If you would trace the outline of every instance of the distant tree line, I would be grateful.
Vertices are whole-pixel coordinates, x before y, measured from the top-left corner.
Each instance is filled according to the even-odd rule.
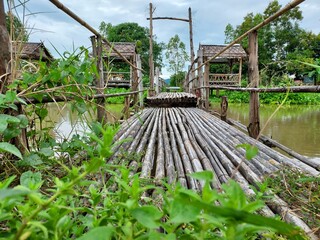
[[[289,73],[299,75],[309,72],[313,70],[311,67],[300,62],[315,63],[320,56],[320,34],[316,34],[311,31],[306,31],[300,27],[300,23],[303,18],[302,12],[298,6],[270,23],[258,31],[259,67],[265,76],[265,84],[270,84],[272,78],[281,76]],[[228,24],[225,29],[225,42],[229,43],[253,27],[278,11],[282,7],[277,0],[270,2],[264,12],[255,14],[249,13],[245,16],[243,21],[240,25],[234,26]],[[246,51],[248,48],[248,40],[246,37],[241,43]]]

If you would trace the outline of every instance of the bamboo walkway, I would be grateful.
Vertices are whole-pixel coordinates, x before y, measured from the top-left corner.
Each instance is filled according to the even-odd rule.
[[[319,176],[320,164],[304,162],[294,158],[289,158],[248,136],[244,133],[216,117],[200,109],[192,107],[188,108],[175,107],[171,108],[161,107],[163,108],[146,108],[136,116],[131,118],[123,124],[116,136],[116,141],[131,139],[114,147],[114,154],[109,162],[113,164],[124,164],[122,160],[123,152],[142,154],[141,161],[133,160],[127,164],[131,167],[133,173],[139,172],[142,178],[151,178],[157,180],[167,179],[170,184],[177,180],[185,187],[200,191],[203,183],[189,177],[188,174],[204,170],[214,171],[214,180],[211,186],[219,190],[221,185],[232,178],[239,183],[247,195],[251,196],[255,194],[250,185],[256,186],[263,181],[263,177],[286,167],[294,168],[315,176]],[[288,206],[285,201],[277,196],[270,201],[269,205],[262,210],[261,214],[268,216],[281,215],[287,222],[292,222],[301,227],[307,232],[312,232],[309,228]],[[244,160],[245,150],[236,145],[247,143],[257,146],[259,150],[258,154],[250,161]]]

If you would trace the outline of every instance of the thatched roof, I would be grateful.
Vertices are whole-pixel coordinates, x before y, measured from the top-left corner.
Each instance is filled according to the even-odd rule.
[[[235,44],[225,52],[212,61],[213,62],[227,62],[233,59],[235,60],[247,58],[247,54],[240,44]],[[200,43],[199,47],[200,51],[202,48],[203,52],[203,56],[206,57],[211,58],[225,48],[228,45],[201,45]]]
[[[32,42],[13,42],[12,45],[13,53],[19,55],[20,59],[35,60],[50,61],[54,59],[50,52],[49,51],[44,45],[42,42],[38,43]]]
[[[103,45],[104,51],[106,51],[108,57],[118,57],[118,54],[113,50],[114,48],[124,56],[127,58],[135,56],[136,52],[136,47],[135,43],[129,42],[113,42],[112,45],[114,47],[110,48],[105,42]]]

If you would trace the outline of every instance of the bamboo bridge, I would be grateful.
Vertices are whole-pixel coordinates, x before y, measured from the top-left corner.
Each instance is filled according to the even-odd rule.
[[[264,177],[285,168],[292,168],[306,173],[312,176],[319,176],[320,164],[308,159],[302,160],[295,158],[290,158],[280,153],[258,141],[250,137],[245,133],[207,112],[196,107],[197,99],[194,95],[187,93],[162,93],[155,97],[148,98],[147,102],[151,107],[146,108],[123,123],[115,138],[116,141],[130,139],[114,147],[114,155],[110,158],[109,163],[114,164],[126,164],[132,169],[132,173],[139,172],[141,178],[160,180],[166,179],[170,183],[178,181],[184,186],[197,191],[201,189],[203,183],[189,177],[190,173],[206,170],[214,172],[214,179],[211,187],[218,189],[231,178],[239,183],[247,195],[251,196],[255,194],[250,185],[257,187],[262,182]],[[291,210],[284,200],[276,195],[267,207],[262,210],[262,214],[268,216],[281,215],[287,222],[292,222],[301,227],[307,232],[311,232],[310,228]],[[245,159],[245,149],[236,146],[242,144],[250,144],[256,146],[259,150],[257,155],[250,161]],[[135,154],[141,154],[141,160],[134,160],[124,163],[122,157],[124,152]],[[168,107],[169,101],[174,103],[174,107]]]
[[[115,141],[122,141],[113,148],[114,155],[107,161],[111,164],[124,164],[130,168],[133,174],[140,173],[141,178],[160,180],[165,179],[170,183],[178,181],[185,187],[200,191],[203,183],[189,177],[190,173],[206,170],[214,172],[213,188],[220,189],[221,185],[231,179],[236,180],[248,196],[256,195],[250,185],[258,188],[264,177],[285,168],[292,168],[318,178],[320,174],[320,164],[307,158],[296,157],[290,158],[256,140],[259,135],[259,102],[257,89],[259,85],[258,52],[258,44],[257,31],[283,14],[300,4],[303,0],[294,0],[259,24],[255,26],[226,46],[210,45],[200,45],[197,58],[194,58],[192,20],[190,7],[188,19],[175,18],[170,20],[181,20],[189,23],[190,43],[190,65],[184,85],[184,91],[189,92],[196,92],[198,97],[185,93],[174,94],[162,93],[155,97],[151,97],[146,100],[146,108],[122,124],[121,128],[115,137]],[[209,109],[209,89],[222,89],[223,85],[240,86],[242,62],[248,58],[248,81],[252,90],[250,90],[250,124],[248,128],[251,138],[244,132],[232,126],[198,107]],[[135,107],[140,92],[140,106],[142,106],[142,75],[141,62],[132,45],[120,43],[121,47],[111,43],[98,32],[57,0],[49,0],[55,5],[94,34],[91,38],[93,51],[97,64],[99,79],[97,79],[97,89],[103,89],[106,85],[104,76],[103,61],[111,60],[103,54],[102,43],[114,51],[114,57],[122,60],[130,66],[130,80],[131,91],[137,95],[133,98]],[[318,239],[304,221],[300,219],[284,200],[275,195],[259,213],[268,216],[280,215],[285,221],[293,223],[302,228],[313,239]],[[150,46],[149,57],[150,77],[150,96],[161,91],[159,84],[155,84],[152,43],[153,30],[152,21],[158,19],[170,19],[168,18],[153,18],[152,3],[150,3]],[[227,63],[232,71],[232,64],[239,62],[239,71],[236,75],[233,71],[228,74],[210,73],[210,63]],[[259,150],[257,155],[250,161],[245,159],[245,149],[236,146],[247,144],[256,146]],[[237,44],[248,36],[248,57]],[[98,115],[97,119],[103,121],[105,114],[103,107],[98,107]],[[114,80],[123,79],[121,75],[113,76],[109,74],[107,78],[110,83]],[[123,158],[123,153],[136,154],[131,161]],[[103,106],[106,96],[100,96],[99,106]],[[302,91],[320,92],[319,87],[315,89],[302,89]],[[119,85],[119,81],[113,84]]]

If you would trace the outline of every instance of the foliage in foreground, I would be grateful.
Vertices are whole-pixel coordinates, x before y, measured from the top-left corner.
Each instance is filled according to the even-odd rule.
[[[303,221],[306,222],[311,229],[315,229],[315,234],[320,236],[320,177],[312,177],[307,175],[297,170],[284,169],[280,171],[273,174],[267,178],[266,182],[271,189],[273,189],[273,192],[278,195],[288,203],[291,209],[295,209],[296,213],[301,216]]]
[[[275,219],[263,217],[255,213],[265,205],[260,199],[249,200],[236,182],[231,181],[223,186],[222,191],[212,190],[210,184],[213,176],[211,171],[191,174],[192,177],[203,183],[202,194],[184,188],[179,185],[162,183],[156,185],[140,178],[138,174],[132,174],[130,169],[124,166],[117,166],[107,165],[106,161],[112,153],[112,143],[115,130],[111,125],[104,128],[94,125],[92,129],[93,133],[89,135],[91,142],[82,142],[78,139],[74,141],[73,148],[77,148],[76,152],[83,151],[82,157],[86,156],[87,161],[75,164],[64,163],[64,159],[58,160],[53,154],[49,154],[52,163],[58,163],[60,176],[55,176],[52,169],[48,168],[48,163],[34,166],[31,162],[20,177],[19,184],[14,187],[10,187],[15,180],[15,176],[8,177],[0,182],[0,239],[97,239],[206,239],[259,239],[277,238],[276,232],[291,239],[303,239],[296,228],[288,224]],[[55,152],[63,152],[62,144]],[[76,156],[70,152],[70,156]]]

